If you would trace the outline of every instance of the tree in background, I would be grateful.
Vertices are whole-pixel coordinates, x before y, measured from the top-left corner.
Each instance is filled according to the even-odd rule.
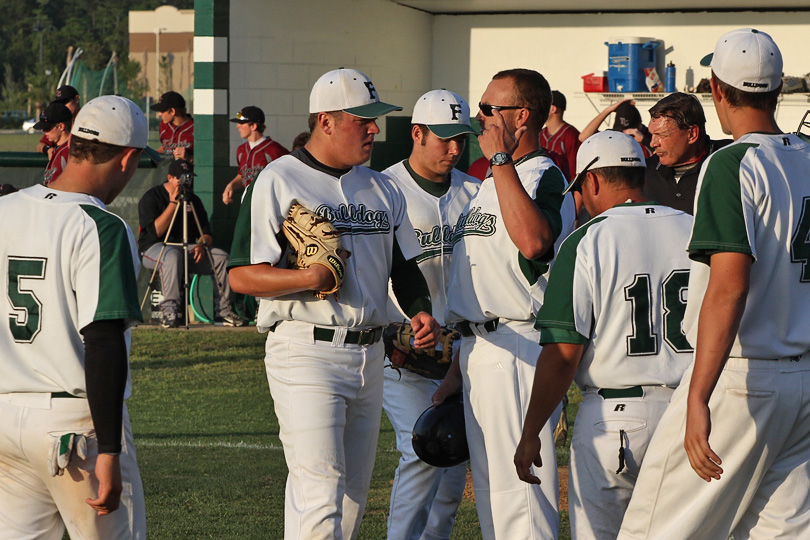
[[[114,50],[118,52],[119,91],[140,99],[146,89],[139,79],[140,63],[129,60],[128,12],[134,10],[151,10],[166,3],[158,0],[37,0],[26,2],[15,0],[0,0],[0,11],[3,15],[3,23],[0,27],[0,110],[23,110],[31,103],[46,104],[54,94],[59,77],[66,66],[67,50],[69,46],[83,49],[81,60],[87,69],[98,71],[104,70]],[[171,3],[181,10],[194,8],[194,0],[178,0]]]

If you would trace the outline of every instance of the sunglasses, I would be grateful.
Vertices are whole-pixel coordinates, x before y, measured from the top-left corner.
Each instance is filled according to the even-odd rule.
[[[528,107],[522,106],[501,106],[479,103],[479,108],[484,116],[492,116],[495,109],[499,111],[503,110],[507,110],[526,109],[531,111],[532,109]]]

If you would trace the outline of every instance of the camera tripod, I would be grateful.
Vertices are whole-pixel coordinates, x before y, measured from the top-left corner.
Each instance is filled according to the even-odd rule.
[[[188,229],[188,214],[190,209],[198,232],[202,235],[202,228],[195,207],[188,200],[187,188],[181,188],[178,200],[162,243],[161,249],[153,270],[145,293],[140,306],[142,311],[151,291],[156,274],[160,268],[164,253],[167,246],[175,246],[182,247],[183,253],[184,282],[183,286],[184,292],[184,328],[189,329],[190,284],[189,275],[189,250],[199,244],[189,244]],[[221,297],[225,297],[225,289],[224,284],[219,282],[216,274],[214,260],[208,245],[203,242],[202,245],[211,268],[211,272],[218,291]],[[173,242],[169,241],[178,213],[182,210],[182,225],[183,229],[182,242]]]

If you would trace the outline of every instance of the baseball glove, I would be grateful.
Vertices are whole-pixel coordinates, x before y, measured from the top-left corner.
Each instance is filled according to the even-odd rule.
[[[398,371],[403,368],[427,378],[439,380],[444,378],[452,362],[453,350],[453,343],[462,336],[456,331],[448,328],[443,328],[434,349],[418,349],[413,346],[413,340],[416,333],[409,323],[392,323],[383,331],[383,340],[386,354],[391,362],[391,367]]]
[[[288,267],[295,269],[304,269],[316,264],[327,267],[333,274],[335,282],[334,287],[329,290],[313,292],[318,298],[324,299],[329,295],[337,292],[341,287],[345,273],[345,262],[343,254],[348,253],[341,249],[340,232],[326,219],[295,202],[291,207],[285,220],[282,224],[284,234],[288,240],[291,251],[288,257]]]

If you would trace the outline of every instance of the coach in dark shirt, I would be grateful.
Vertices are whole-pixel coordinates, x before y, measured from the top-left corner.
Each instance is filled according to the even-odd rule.
[[[647,169],[645,183],[645,195],[650,199],[660,203],[692,214],[697,181],[702,164],[712,152],[730,143],[730,140],[713,141],[707,135],[705,129],[705,115],[698,98],[693,95],[678,92],[671,94],[657,102],[649,111],[651,118],[648,128],[652,136],[651,146],[655,153],[647,161]]]

